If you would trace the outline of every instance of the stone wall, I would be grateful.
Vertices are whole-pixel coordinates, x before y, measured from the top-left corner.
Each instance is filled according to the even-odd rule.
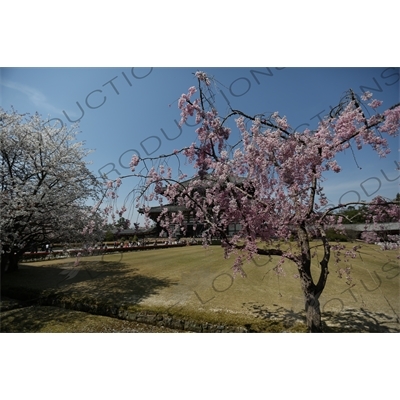
[[[130,311],[121,306],[102,304],[92,304],[88,302],[63,297],[59,295],[50,295],[39,299],[38,304],[45,306],[54,306],[77,311],[82,311],[94,314],[117,318],[125,320],[138,322],[156,326],[182,330],[191,332],[206,333],[242,333],[251,332],[248,328],[241,326],[231,326],[223,324],[213,324],[206,322],[193,321],[188,318],[167,313],[142,310],[143,311]]]

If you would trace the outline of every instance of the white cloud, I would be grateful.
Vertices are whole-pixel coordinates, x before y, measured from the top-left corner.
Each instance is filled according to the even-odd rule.
[[[10,89],[16,90],[27,96],[30,101],[38,108],[38,112],[42,111],[48,114],[55,114],[60,115],[62,110],[60,108],[56,108],[53,104],[49,103],[45,95],[41,91],[34,88],[30,86],[8,80],[3,80],[0,84]]]

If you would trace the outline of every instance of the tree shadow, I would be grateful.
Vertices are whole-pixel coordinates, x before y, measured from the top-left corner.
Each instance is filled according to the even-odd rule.
[[[247,308],[250,313],[258,319],[271,322],[272,321],[282,323],[285,328],[291,327],[297,324],[305,324],[305,317],[304,313],[296,312],[279,306],[269,307],[264,304],[258,303],[243,303],[243,307]]]
[[[365,332],[376,333],[387,333],[400,332],[400,322],[398,317],[393,317],[384,313],[375,313],[362,308],[360,309],[347,309],[340,312],[323,312],[322,316],[323,332],[328,333],[361,333]],[[287,328],[300,323],[305,324],[306,320],[305,316],[305,312],[297,312],[278,306],[269,306],[259,303],[244,303],[243,305],[257,318],[268,321],[274,320],[280,322]]]
[[[168,279],[139,274],[137,268],[133,268],[128,264],[122,262],[102,261],[82,261],[77,268],[71,263],[66,263],[47,266],[25,266],[17,273],[2,280],[2,294],[15,299],[24,300],[27,305],[35,304],[52,305],[98,313],[103,313],[102,308],[112,306],[116,308],[136,304],[148,297],[157,294],[161,290],[176,283]],[[106,309],[105,315],[111,314]]]
[[[389,333],[400,332],[400,323],[399,319],[381,312],[372,312],[363,308],[358,309],[347,309],[340,312],[323,312],[323,318],[325,322],[325,326],[324,331],[333,333],[338,332],[345,332],[354,333],[359,332],[382,333]]]
[[[1,327],[0,331],[3,333],[32,333],[39,332],[43,330],[58,332],[73,331],[72,327],[78,322],[81,322],[84,314],[77,312],[54,307],[31,306],[15,309],[2,313],[1,323]]]
[[[21,308],[25,306],[24,302],[22,301],[17,300],[9,298],[4,296],[0,296],[0,312],[10,311],[11,310]]]

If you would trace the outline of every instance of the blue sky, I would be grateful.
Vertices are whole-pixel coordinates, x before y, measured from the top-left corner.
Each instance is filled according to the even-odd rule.
[[[90,167],[96,174],[105,173],[112,179],[129,174],[129,162],[134,152],[146,157],[164,154],[188,145],[195,140],[194,127],[184,126],[181,132],[175,123],[180,119],[177,100],[191,86],[197,84],[193,74],[197,70],[203,70],[217,79],[217,85],[213,87],[220,114],[224,115],[229,109],[228,104],[249,114],[277,112],[287,117],[291,127],[315,128],[320,118],[336,104],[346,90],[350,88],[359,93],[368,89],[387,106],[399,102],[399,68],[249,68],[125,68],[0,68],[1,104],[3,109],[10,110],[12,105],[19,113],[30,113],[39,112],[43,117],[58,118],[68,125],[78,120],[81,132],[79,139],[85,141],[87,148],[95,150],[89,158],[92,163]],[[327,176],[326,193],[332,202],[343,201],[370,200],[377,194],[393,198],[399,190],[395,160],[398,161],[398,139],[391,139],[390,144],[392,152],[386,159],[381,159],[368,149],[356,153],[357,166],[350,152],[337,159],[344,170],[341,174]],[[122,198],[134,182],[125,181],[121,194]]]

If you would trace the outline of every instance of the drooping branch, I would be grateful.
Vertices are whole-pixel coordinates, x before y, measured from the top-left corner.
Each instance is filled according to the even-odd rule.
[[[330,257],[331,247],[327,238],[325,230],[320,225],[318,228],[320,232],[323,244],[324,254],[322,259],[320,262],[321,269],[320,274],[315,290],[317,296],[319,297],[324,290],[329,272],[328,268]]]

